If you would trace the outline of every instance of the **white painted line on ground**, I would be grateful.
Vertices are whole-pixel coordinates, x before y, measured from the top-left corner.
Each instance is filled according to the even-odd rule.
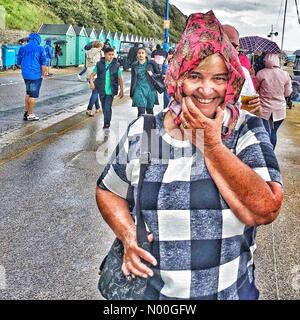
[[[21,83],[23,83],[23,81],[18,81],[20,82],[12,82],[4,83],[0,83],[0,86],[4,86],[13,85]]]
[[[77,73],[73,73],[73,74],[55,75],[51,77],[49,77],[43,78],[44,81],[47,80],[58,78],[64,77],[68,76],[77,75]],[[1,83],[0,81],[0,86],[6,86],[13,85],[17,84],[24,83],[23,79],[22,81],[10,81],[6,83]],[[0,80],[1,82],[1,78],[0,76]]]

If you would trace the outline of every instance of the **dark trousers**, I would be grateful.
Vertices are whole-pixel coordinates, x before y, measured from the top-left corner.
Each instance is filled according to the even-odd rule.
[[[88,70],[86,69],[88,68],[84,67],[79,74],[81,76]]]
[[[153,108],[150,108],[138,107],[138,117],[140,117],[143,113],[144,115],[146,111],[147,113],[148,114],[153,114]]]
[[[57,55],[55,55],[55,68],[56,68],[60,67],[58,66],[59,64],[59,56]]]
[[[163,97],[164,107],[165,109],[168,105],[170,100],[170,97],[166,91],[163,92]]]
[[[103,113],[104,117],[104,125],[110,125],[112,114],[112,105],[114,97],[111,95],[103,95],[105,96],[100,96],[100,99]]]
[[[95,104],[96,109],[99,109],[100,107],[98,96],[98,92],[95,88],[92,92],[89,102],[87,109],[89,110],[93,110],[92,109]]]
[[[273,148],[274,150],[277,142],[277,131],[279,128],[283,121],[284,120],[281,120],[273,122],[273,119],[271,115],[271,118],[268,120],[262,119],[266,130],[268,132],[270,139],[271,142],[273,146]]]

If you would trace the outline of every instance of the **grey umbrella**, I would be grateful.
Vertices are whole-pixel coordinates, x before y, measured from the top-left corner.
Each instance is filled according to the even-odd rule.
[[[20,44],[27,43],[29,41],[29,37],[25,37],[18,40],[19,45]]]
[[[62,39],[54,41],[54,44],[64,44],[68,42],[65,40],[60,40]]]
[[[61,38],[56,36],[49,36],[51,37],[47,37],[43,40],[48,41],[53,41],[57,40],[57,41],[61,40]]]

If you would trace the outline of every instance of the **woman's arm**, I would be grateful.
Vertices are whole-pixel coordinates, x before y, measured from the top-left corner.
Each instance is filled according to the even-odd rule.
[[[205,148],[205,161],[209,172],[224,199],[235,214],[245,224],[254,226],[261,224],[266,224],[272,222],[277,216],[282,202],[283,194],[281,185],[276,182],[266,182],[248,166],[244,163],[228,149],[223,144],[219,144],[211,148]]]
[[[135,70],[133,65],[131,68],[131,76],[130,91],[130,96],[132,99],[134,92],[135,81]]]
[[[291,94],[293,90],[292,89],[292,82],[290,77],[287,73],[287,80],[284,86],[284,95],[285,97],[289,97]]]
[[[122,242],[124,247],[124,257],[122,269],[125,274],[131,273],[134,275],[147,278],[146,277],[153,275],[153,271],[141,262],[141,258],[153,265],[157,263],[154,257],[148,252],[138,246],[136,238],[136,228],[130,213],[127,201],[112,192],[96,187],[96,199],[98,207],[104,219]]]
[[[118,78],[119,80],[119,84],[120,88],[119,97],[120,99],[123,98],[124,94],[124,85],[122,76],[119,76]]]
[[[94,73],[93,71],[90,76],[89,82],[90,86],[90,89],[93,90],[95,89],[94,79],[96,75],[95,71]]]

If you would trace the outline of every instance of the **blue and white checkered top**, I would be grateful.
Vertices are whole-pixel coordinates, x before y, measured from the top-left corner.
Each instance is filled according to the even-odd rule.
[[[160,112],[156,117],[156,135],[152,136],[151,163],[147,169],[141,194],[142,213],[149,230],[155,235],[151,252],[158,262],[157,266],[153,267],[154,275],[148,282],[145,299],[246,299],[257,298],[258,292],[254,283],[254,274],[253,253],[256,247],[255,240],[256,228],[243,224],[230,209],[215,185],[198,150],[188,141],[174,140],[163,128],[164,113]],[[260,119],[242,110],[235,128],[231,136],[223,141],[225,146],[266,181],[275,181],[281,183],[279,167],[268,136]],[[110,191],[125,199],[131,204],[136,192],[139,176],[140,139],[143,129],[143,118],[139,118],[130,125],[126,134],[118,145],[115,153],[98,180],[99,187]],[[226,110],[222,129],[226,128],[230,114],[230,110]]]

